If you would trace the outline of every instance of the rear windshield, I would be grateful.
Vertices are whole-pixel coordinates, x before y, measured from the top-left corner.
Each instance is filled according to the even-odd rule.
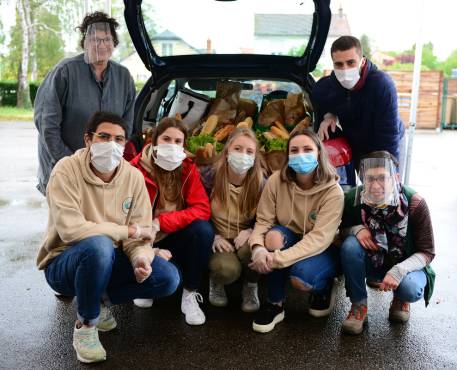
[[[144,0],[142,4],[142,12],[148,34],[156,53],[160,56],[167,56],[201,54],[252,54],[301,56],[307,46],[312,27],[314,8],[313,0],[245,0],[227,1],[205,0],[192,1],[172,0]]]

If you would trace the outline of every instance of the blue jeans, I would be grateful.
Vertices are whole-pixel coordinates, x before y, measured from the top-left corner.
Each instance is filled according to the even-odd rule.
[[[333,245],[320,254],[297,262],[291,266],[283,269],[275,269],[267,275],[267,281],[268,301],[272,303],[278,303],[284,301],[285,295],[285,287],[288,279],[297,279],[300,281],[312,291],[319,294],[325,293],[331,285],[332,279],[338,275],[339,268],[338,251]],[[278,231],[283,235],[284,241],[284,245],[282,249],[287,249],[302,239],[302,236],[294,233],[289,229],[281,225],[275,226],[271,229]]]
[[[112,240],[105,236],[94,236],[82,240],[69,247],[51,261],[45,270],[45,277],[52,289],[61,294],[77,297],[77,309],[78,319],[85,324],[96,325],[100,312],[100,304],[103,300],[107,304],[118,304],[130,301],[135,298],[155,298],[167,296],[173,294],[180,282],[179,274],[175,266],[157,255],[151,264],[152,272],[148,278],[140,284],[136,282],[131,262],[120,248],[114,248]]]
[[[367,292],[365,280],[367,278],[381,281],[384,277],[389,268],[385,267],[375,269],[372,264],[367,252],[358,241],[356,237],[351,235],[346,238],[342,245],[340,254],[342,267],[344,272],[346,289],[348,295],[352,303],[360,302],[367,299]],[[395,297],[405,302],[415,302],[423,297],[427,279],[423,270],[418,270],[407,274],[393,293]]]
[[[213,227],[210,222],[201,220],[196,220],[183,229],[170,234],[164,239],[154,244],[155,248],[168,249],[172,255],[170,262],[174,263],[180,270],[182,274],[184,288],[191,290],[197,290],[200,286],[203,273],[208,270],[209,258],[212,252],[212,246],[215,234]]]

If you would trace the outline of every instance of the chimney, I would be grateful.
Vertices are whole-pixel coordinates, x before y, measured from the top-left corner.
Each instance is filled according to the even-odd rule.
[[[211,54],[212,52],[212,43],[210,38],[208,38],[207,41],[207,45],[206,50],[207,54]]]

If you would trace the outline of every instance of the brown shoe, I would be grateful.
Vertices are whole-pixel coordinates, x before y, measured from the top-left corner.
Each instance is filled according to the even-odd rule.
[[[368,310],[366,305],[355,305],[353,303],[346,319],[345,320],[342,325],[342,332],[349,334],[360,334],[363,330],[363,326],[366,321],[367,323],[367,312]]]
[[[391,305],[389,311],[389,320],[393,321],[394,322],[405,323],[409,320],[410,314],[410,305],[408,302],[404,302],[396,298],[394,298],[391,303]]]

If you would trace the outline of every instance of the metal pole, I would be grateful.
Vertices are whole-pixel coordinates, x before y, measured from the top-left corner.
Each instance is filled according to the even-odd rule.
[[[409,130],[405,169],[404,180],[405,185],[409,185],[409,180],[411,165],[411,161],[414,135],[416,126],[417,112],[420,83],[420,78],[422,55],[422,49],[423,45],[422,34],[424,14],[424,0],[421,0],[419,8],[418,31],[416,42],[412,88],[411,101],[409,120]]]

